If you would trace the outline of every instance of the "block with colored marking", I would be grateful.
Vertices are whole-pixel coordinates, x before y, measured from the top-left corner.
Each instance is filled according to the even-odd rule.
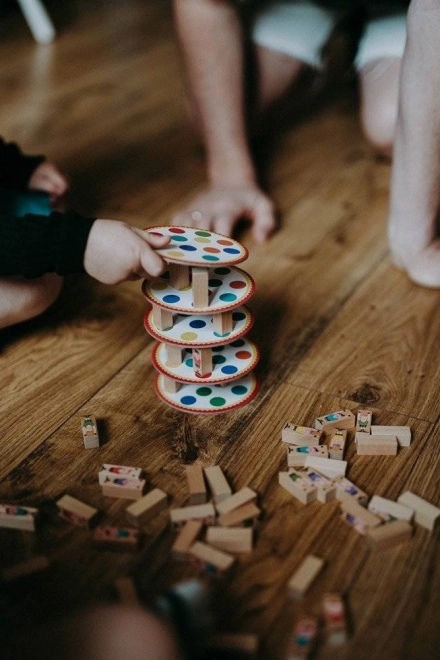
[[[212,547],[205,543],[197,541],[189,548],[189,556],[191,561],[200,569],[207,573],[216,574],[226,571],[236,560],[234,556]]]
[[[305,466],[316,470],[325,476],[331,479],[335,478],[339,476],[344,476],[347,468],[347,462],[342,460],[338,460],[327,458],[317,457],[308,455],[306,459]]]
[[[440,509],[418,496],[409,491],[406,491],[398,497],[397,502],[407,506],[415,511],[414,521],[418,524],[430,530],[432,530],[440,524]]]
[[[368,496],[365,492],[360,489],[352,482],[343,476],[334,477],[333,481],[335,484],[337,490],[336,495],[337,499],[341,501],[345,498],[354,498],[359,504],[363,506],[367,506],[368,500]]]
[[[300,446],[296,446],[288,445],[287,450],[287,463],[289,467],[301,467],[305,465],[307,456],[318,456],[324,458],[328,458],[328,448],[324,445]]]
[[[139,545],[139,533],[136,529],[130,528],[111,526],[113,525],[99,525],[94,529],[93,538],[95,544],[105,547],[120,549],[136,549]]]
[[[286,423],[282,430],[282,442],[293,445],[305,446],[308,445],[318,445],[323,437],[323,432],[313,428],[292,424],[294,423]]]
[[[171,549],[171,553],[174,559],[181,561],[185,561],[188,557],[188,552],[190,548],[199,536],[203,527],[203,522],[195,520],[187,520],[180,529]]]
[[[318,634],[318,617],[308,616],[299,619],[294,628],[292,636],[289,642],[287,653],[286,660],[305,660],[310,657],[315,647]]]
[[[37,521],[39,512],[37,508],[20,505],[10,504],[0,504],[0,527],[5,528],[22,530],[27,531],[35,531]]]
[[[92,526],[100,512],[95,508],[67,494],[57,500],[56,504],[58,508],[59,516],[78,526]]]
[[[135,467],[110,464],[103,464],[99,472],[98,476],[99,484],[102,485],[106,479],[107,476],[112,477],[123,477],[133,479],[141,479],[142,469]]]
[[[101,486],[103,495],[109,497],[128,499],[140,499],[143,495],[146,485],[146,481],[143,479],[138,479],[111,475],[107,474],[103,479]]]
[[[316,419],[314,425],[316,429],[325,431],[326,433],[336,428],[343,429],[350,429],[355,428],[356,422],[355,416],[349,409],[345,409],[329,413]]]
[[[207,491],[204,478],[203,467],[197,464],[185,466],[186,475],[189,494],[188,504],[191,505],[204,504],[207,500]]]
[[[92,448],[98,448],[100,445],[99,436],[97,427],[96,418],[90,415],[86,415],[81,417],[81,428],[83,436],[84,447],[87,449]]]
[[[206,479],[207,479],[213,498],[216,504],[229,497],[233,493],[225,477],[223,472],[219,466],[215,465],[204,469]]]
[[[221,550],[231,553],[247,553],[251,551],[253,546],[253,530],[250,528],[212,527],[208,527],[206,537],[206,542],[210,545]]]
[[[217,521],[219,526],[228,527],[234,527],[239,526],[250,527],[254,526],[262,511],[252,502],[237,508],[230,512],[223,515],[220,515]]]
[[[358,409],[356,416],[356,433],[362,433],[371,434],[372,415],[373,415],[372,411],[363,409]]]
[[[370,547],[377,549],[385,549],[406,542],[411,539],[413,529],[411,524],[405,520],[395,520],[374,528],[370,528],[367,533],[367,541]]]
[[[378,517],[360,505],[356,500],[348,498],[344,498],[340,503],[343,512],[341,516],[342,519],[359,533],[365,535],[372,529],[382,524],[382,520]]]
[[[192,352],[193,364],[194,372],[199,378],[203,378],[207,377],[211,375],[213,371],[213,363],[212,348],[201,348],[193,347]]]
[[[368,505],[368,510],[377,515],[385,522],[391,522],[397,520],[403,520],[410,522],[414,515],[414,510],[406,505],[375,495],[374,494]]]
[[[377,435],[373,436],[365,433],[356,433],[356,439],[357,455],[362,456],[397,456],[398,446],[397,438],[394,436],[381,436]]]
[[[331,434],[328,445],[329,454],[329,458],[337,460],[343,460],[344,451],[346,443],[347,435],[347,429],[335,429]]]
[[[324,559],[309,554],[301,563],[288,582],[288,590],[291,597],[295,599],[302,598],[305,594],[324,566]]]
[[[279,472],[279,484],[284,488],[292,495],[304,504],[309,504],[317,499],[317,488],[305,476],[293,470],[290,472]]]
[[[151,517],[158,514],[161,511],[166,508],[168,499],[166,493],[159,488],[155,488],[132,504],[127,507],[126,512],[127,519],[133,524],[138,526],[142,524]]]
[[[316,471],[309,468],[305,474],[310,481],[317,489],[317,498],[319,502],[325,503],[334,500],[336,497],[336,487],[334,483],[323,475]]]
[[[348,631],[347,626],[345,604],[340,594],[336,593],[328,593],[324,595],[322,604],[325,626],[326,640],[329,646],[341,646],[348,642]]]
[[[199,520],[206,524],[215,524],[215,510],[212,503],[205,503],[207,504],[196,505],[172,509],[170,511],[170,519],[172,524],[177,527],[181,525],[188,520]]]
[[[411,430],[409,426],[387,426],[371,425],[371,435],[380,435],[382,436],[387,435],[396,436],[399,446],[404,447],[409,447],[411,444]]]
[[[219,514],[222,515],[229,513],[234,510],[242,506],[251,502],[255,502],[257,497],[257,493],[248,487],[244,487],[232,495],[227,498],[216,504],[216,508]]]

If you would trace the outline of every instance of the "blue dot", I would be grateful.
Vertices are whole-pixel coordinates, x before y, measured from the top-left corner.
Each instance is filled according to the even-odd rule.
[[[223,367],[222,366],[221,371],[225,374],[233,374],[237,372],[238,370],[239,369],[235,366],[231,365],[227,365]]]
[[[202,328],[206,326],[206,322],[202,320],[194,320],[189,322],[190,327],[198,329],[198,328]]]
[[[231,254],[239,254],[240,252],[241,251],[235,248],[226,248],[225,247],[224,252]]]
[[[188,396],[183,396],[180,400],[180,402],[184,405],[191,405],[195,403],[196,402],[196,398],[193,396],[186,395]]]
[[[176,303],[180,301],[180,296],[171,294],[163,297],[163,302],[168,303]]]
[[[234,294],[230,293],[224,293],[226,294],[222,294],[218,297],[224,302],[232,302],[236,300],[237,298],[238,297]]]
[[[190,359],[185,360],[185,365],[189,367],[190,368],[194,367],[193,366],[193,360],[192,358],[188,358]]]
[[[194,246],[190,245],[180,245],[179,248],[186,251],[195,251],[198,249]]]

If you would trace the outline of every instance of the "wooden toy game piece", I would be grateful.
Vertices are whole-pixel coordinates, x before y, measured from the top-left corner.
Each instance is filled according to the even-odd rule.
[[[414,521],[418,524],[430,530],[432,530],[440,524],[440,509],[418,496],[409,491],[406,491],[398,497],[397,502],[407,506],[414,510],[415,514]]]
[[[336,428],[341,429],[350,429],[355,427],[356,422],[355,415],[348,409],[333,412],[317,418],[315,421],[315,428],[322,431],[328,432]]]
[[[114,477],[124,477],[134,479],[140,479],[142,472],[142,468],[109,464],[103,464],[100,470],[98,476],[100,486],[103,484],[107,476]]]
[[[194,464],[185,466],[186,477],[188,486],[189,496],[188,504],[191,505],[204,504],[207,500],[207,491],[205,483],[203,469],[201,465]]]
[[[343,456],[346,442],[347,434],[347,429],[337,429],[333,431],[330,437],[328,445],[329,453],[329,458],[337,460],[343,460]]]
[[[251,276],[233,265],[245,260],[248,255],[247,249],[231,238],[208,231],[184,227],[157,227],[147,230],[170,237],[171,243],[157,251],[171,267],[155,282],[144,281],[142,291],[154,309],[144,316],[144,328],[161,342],[153,349],[152,361],[159,374],[156,381],[156,391],[159,397],[169,405],[180,410],[196,414],[212,414],[233,410],[250,402],[258,392],[258,384],[252,372],[259,359],[259,352],[255,344],[242,338],[252,325],[252,315],[243,305],[254,293],[255,287]],[[190,286],[186,286],[185,269],[191,269]],[[171,316],[166,317],[158,309],[167,311]],[[173,380],[181,385],[172,385]]]
[[[253,530],[250,528],[238,528],[216,527],[208,527],[206,537],[206,542],[212,546],[230,553],[247,553],[251,551],[253,546]]]
[[[401,447],[409,447],[411,444],[411,430],[409,426],[385,426],[371,425],[371,435],[389,435],[397,437],[397,441]]]
[[[248,503],[228,513],[219,516],[217,520],[218,525],[225,527],[243,526],[248,527],[253,526],[260,515],[262,511],[253,503]]]
[[[291,597],[295,599],[302,598],[324,566],[324,560],[313,555],[308,555],[302,562],[288,582],[288,590]]]
[[[336,494],[337,499],[341,501],[345,498],[354,498],[361,506],[366,506],[368,501],[368,495],[360,489],[352,482],[342,475],[333,479],[333,481],[337,489]]]
[[[38,516],[38,509],[36,508],[12,504],[0,504],[0,527],[4,528],[24,530],[27,531],[35,531],[36,523]]]
[[[205,543],[197,541],[189,548],[189,555],[195,565],[206,572],[215,574],[227,570],[235,561],[235,557],[223,551],[214,548]]]
[[[140,479],[110,475],[106,475],[101,485],[103,495],[107,497],[112,497],[126,499],[133,499],[135,500],[141,498],[146,487],[146,482],[144,479]]]
[[[306,466],[314,469],[331,479],[340,476],[344,476],[347,468],[347,463],[346,461],[307,455],[305,465]]]
[[[126,517],[132,524],[139,525],[144,523],[147,519],[163,510],[167,505],[167,494],[159,488],[155,488],[137,501],[127,507],[126,512]]]
[[[194,543],[200,534],[203,527],[203,522],[195,520],[188,520],[181,528],[171,548],[171,553],[174,558],[179,561],[185,561],[188,557],[188,552],[190,548]]]
[[[364,456],[396,456],[398,449],[398,444],[396,436],[381,436],[377,435],[373,436],[365,433],[356,433],[356,439],[357,455]]]
[[[348,640],[348,636],[345,606],[341,595],[337,593],[328,593],[324,595],[322,604],[325,623],[326,640],[329,646],[340,646],[345,644]]]
[[[56,504],[58,508],[60,517],[64,518],[73,524],[79,526],[91,526],[99,512],[97,509],[67,494],[57,500]]]
[[[413,529],[411,524],[405,520],[396,520],[368,530],[367,537],[367,541],[370,547],[377,549],[385,549],[405,542],[411,539]]]
[[[279,484],[284,488],[292,495],[304,504],[309,504],[317,499],[317,489],[305,476],[293,470],[290,472],[279,472]]]
[[[286,657],[286,660],[304,660],[310,658],[316,643],[318,632],[318,617],[308,616],[299,619],[294,628],[291,640],[290,639]]]
[[[305,465],[307,456],[316,456],[324,458],[328,458],[328,450],[327,446],[323,445],[299,446],[295,446],[289,445],[287,449],[287,463],[289,467],[300,467]]]
[[[414,510],[406,505],[375,495],[374,494],[368,505],[368,510],[382,518],[383,522],[388,522],[396,520],[403,520],[410,522],[414,515]]]
[[[356,432],[360,432],[368,434],[371,434],[371,430],[372,416],[373,415],[372,411],[368,410],[358,409],[356,416]]]
[[[382,521],[379,517],[367,510],[359,504],[354,499],[344,498],[340,503],[343,513],[341,518],[361,534],[367,534],[369,530],[381,525]]]
[[[207,504],[196,505],[172,509],[169,511],[171,523],[177,527],[189,520],[197,520],[207,524],[214,524],[215,520],[215,510],[212,503],[205,503]]]
[[[282,430],[282,442],[288,443],[288,444],[301,446],[314,445],[318,445],[323,437],[323,432],[319,430],[308,427],[296,425],[290,423],[286,423]]]
[[[84,445],[85,449],[96,448],[100,447],[99,436],[96,421],[96,417],[88,415],[81,417],[81,426],[83,437]]]
[[[204,468],[204,472],[212,494],[215,503],[217,504],[230,497],[232,493],[232,491],[220,466],[215,465]]]
[[[325,503],[334,500],[336,497],[336,487],[333,482],[324,476],[315,471],[308,468],[306,474],[306,476],[310,481],[317,489],[317,498],[321,503]]]
[[[136,549],[139,544],[139,532],[135,529],[122,527],[118,527],[110,525],[99,525],[94,529],[93,538],[95,544],[105,547],[120,549]]]
[[[220,501],[216,505],[216,509],[220,515],[224,515],[233,511],[242,506],[251,502],[255,502],[257,497],[257,493],[248,487],[244,487],[232,495]]]

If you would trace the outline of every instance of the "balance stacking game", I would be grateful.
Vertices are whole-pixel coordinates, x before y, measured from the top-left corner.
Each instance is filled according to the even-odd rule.
[[[156,389],[158,396],[170,406],[189,413],[208,414],[231,411],[250,402],[258,393],[258,383],[253,370],[259,359],[259,352],[254,343],[244,337],[253,325],[253,317],[245,304],[255,292],[255,284],[250,275],[234,265],[248,259],[248,250],[235,240],[214,232],[185,227],[161,227],[148,228],[150,232],[170,236],[170,243],[157,251],[168,264],[168,269],[159,279],[152,282],[145,280],[142,286],[143,294],[153,307],[144,316],[144,328],[159,342],[153,350],[152,359],[157,372]]]

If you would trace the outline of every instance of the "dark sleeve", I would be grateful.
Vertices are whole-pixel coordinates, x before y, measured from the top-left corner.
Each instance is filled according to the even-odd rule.
[[[84,272],[83,262],[84,254],[88,238],[94,219],[86,218],[74,212],[61,213],[53,212],[49,216],[26,215],[22,218],[0,215],[0,276],[22,275],[30,278],[37,277],[49,272],[55,272],[61,275]]]
[[[25,189],[33,172],[34,172],[38,165],[45,161],[45,156],[27,156],[23,154],[18,146],[14,143],[6,143],[0,137],[0,188],[11,188],[21,190]]]

